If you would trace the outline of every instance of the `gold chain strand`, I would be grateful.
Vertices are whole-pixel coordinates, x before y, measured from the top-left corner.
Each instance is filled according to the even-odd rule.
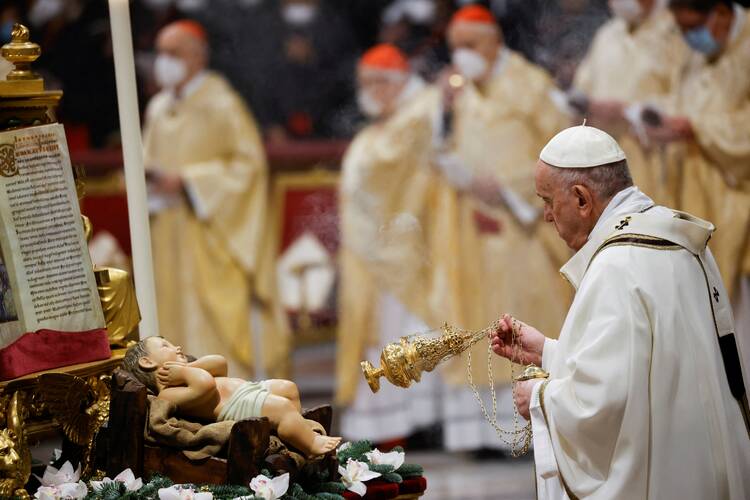
[[[512,327],[511,350],[512,354],[510,359],[511,365],[511,374],[512,394],[514,402],[513,407],[513,430],[502,429],[497,420],[497,397],[494,385],[494,374],[492,368],[492,356],[491,343],[488,339],[488,359],[487,363],[490,386],[490,391],[492,398],[492,416],[490,416],[473,380],[472,371],[472,357],[470,349],[467,358],[467,376],[469,385],[480,407],[485,419],[494,429],[499,439],[509,446],[513,457],[518,457],[527,453],[532,439],[531,422],[522,427],[519,424],[519,416],[518,409],[515,404],[516,384],[514,380],[516,373],[516,365],[522,362],[521,355],[521,346],[518,337],[519,326],[514,318]],[[489,327],[480,331],[485,334],[498,328],[500,323],[496,321]]]

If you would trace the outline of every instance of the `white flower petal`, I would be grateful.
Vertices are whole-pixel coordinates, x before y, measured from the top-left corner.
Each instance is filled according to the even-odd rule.
[[[92,490],[97,491],[101,490],[104,486],[115,481],[107,477],[103,477],[102,481],[91,481]]]
[[[361,481],[368,481],[375,478],[379,477],[382,475],[380,473],[368,470],[361,473],[358,478]]]
[[[61,498],[66,498],[79,499],[83,498],[88,494],[88,490],[85,484],[82,481],[77,483],[72,482],[70,483],[65,483],[58,486],[59,494]]]
[[[141,478],[139,478],[132,481],[130,483],[126,483],[126,489],[129,491],[137,491],[144,486]]]
[[[35,499],[42,500],[56,500],[58,496],[58,491],[56,487],[50,486],[42,486],[37,489],[37,491],[34,496]]]
[[[272,489],[274,494],[276,498],[280,498],[287,492],[289,485],[289,472],[282,475],[272,479]]]
[[[199,493],[195,493],[193,497],[194,500],[213,500],[213,496],[212,493],[208,492],[201,492]]]
[[[357,481],[347,486],[347,489],[361,496],[363,496],[366,494],[367,488],[363,482]]]
[[[394,451],[383,453],[376,449],[366,453],[367,458],[369,459],[371,463],[380,465],[381,464],[392,466],[396,471],[404,462],[405,456],[405,452]]]
[[[271,479],[261,473],[252,479],[249,484],[250,489],[255,493],[265,497],[262,493],[271,487]]]
[[[181,500],[181,496],[179,490],[174,486],[166,488],[162,488],[158,490],[158,495],[160,500]]]
[[[42,478],[39,478],[43,486],[54,486],[59,483],[57,483],[57,479],[59,471],[55,467],[51,466],[46,466],[45,470]]]
[[[75,472],[72,465],[70,461],[66,461],[59,470],[59,472],[66,475],[71,477],[73,476]]]
[[[119,481],[127,484],[131,483],[136,480],[134,474],[129,467],[121,472],[116,476],[115,475],[114,481]]]

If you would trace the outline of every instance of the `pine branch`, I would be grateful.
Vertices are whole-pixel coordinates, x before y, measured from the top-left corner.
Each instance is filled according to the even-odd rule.
[[[423,467],[417,464],[404,463],[395,472],[402,476],[404,478],[408,478],[422,476],[424,472]]]

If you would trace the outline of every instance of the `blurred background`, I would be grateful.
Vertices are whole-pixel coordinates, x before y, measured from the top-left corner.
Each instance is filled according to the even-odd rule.
[[[161,89],[154,71],[159,30],[177,19],[196,20],[203,28],[209,50],[207,67],[224,76],[248,107],[257,125],[268,166],[263,239],[265,271],[270,274],[288,332],[278,337],[283,353],[283,369],[261,359],[276,334],[272,327],[256,328],[246,334],[253,347],[253,376],[260,378],[280,374],[297,382],[306,406],[334,401],[336,385],[337,328],[339,324],[340,248],[339,186],[343,160],[350,142],[369,123],[357,100],[357,67],[363,53],[378,43],[391,43],[405,54],[411,71],[427,82],[438,82],[452,61],[446,33],[455,11],[472,3],[487,7],[499,24],[505,45],[546,72],[562,95],[572,96],[574,76],[600,27],[613,18],[606,0],[494,0],[475,2],[464,0],[131,0],[130,5],[141,116],[145,120],[147,105]],[[108,5],[102,0],[2,0],[0,7],[0,44],[9,42],[13,22],[25,23],[44,53],[34,66],[50,88],[65,91],[58,118],[65,126],[72,162],[85,168],[87,188],[81,209],[91,219],[96,234],[90,246],[94,262],[130,269],[130,240],[122,173],[122,159]],[[372,439],[385,446],[406,445],[408,460],[426,466],[429,499],[529,499],[534,497],[532,458],[510,458],[507,448],[495,446],[496,435],[486,423],[486,445],[446,446],[442,418],[433,418],[400,434]],[[481,421],[480,408],[469,397],[466,410]],[[436,374],[427,374],[424,382],[440,377]],[[386,409],[395,414],[406,407]]]

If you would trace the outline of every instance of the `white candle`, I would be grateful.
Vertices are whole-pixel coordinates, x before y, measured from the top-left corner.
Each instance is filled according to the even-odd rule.
[[[139,329],[141,338],[154,335],[159,335],[151,248],[142,142],[140,124],[136,84],[134,60],[128,0],[109,0],[110,21],[115,68],[118,105],[124,164],[134,275],[137,298],[142,318]]]

